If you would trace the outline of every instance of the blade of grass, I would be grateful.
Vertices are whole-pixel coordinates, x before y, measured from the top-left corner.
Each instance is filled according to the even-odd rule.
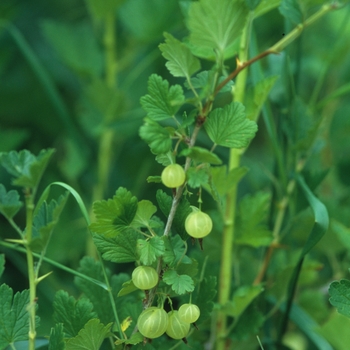
[[[98,280],[94,279],[79,272],[69,268],[57,262],[46,257],[42,257],[41,255],[36,253],[31,253],[37,258],[41,258],[46,262],[56,267],[73,275],[84,279],[88,281],[97,285],[106,290],[108,290],[107,285],[104,283]],[[14,244],[0,241],[0,245],[25,254],[26,250]]]
[[[287,295],[286,310],[284,314],[278,336],[278,342],[280,343],[287,328],[288,321],[289,319],[295,291],[296,289],[303,262],[306,255],[319,241],[321,239],[328,229],[329,223],[329,218],[327,210],[324,204],[312,193],[302,176],[297,174],[296,179],[304,194],[314,214],[314,225],[304,246],[289,283]]]
[[[78,192],[68,184],[61,182],[53,182],[46,187],[38,201],[36,205],[35,212],[35,214],[42,204],[47,198],[49,194],[51,186],[55,185],[60,186],[66,189],[72,194],[76,201],[85,220],[87,225],[89,226],[90,224],[90,218],[88,212],[82,199]]]

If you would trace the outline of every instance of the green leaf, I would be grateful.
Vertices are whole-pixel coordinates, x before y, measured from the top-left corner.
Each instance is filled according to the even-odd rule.
[[[263,292],[264,288],[260,285],[251,286],[242,286],[237,289],[234,293],[232,301],[230,301],[224,305],[223,304],[222,310],[225,314],[238,319],[245,310],[259,294]]]
[[[163,275],[163,280],[166,284],[171,286],[172,289],[176,294],[181,295],[186,293],[187,292],[192,292],[194,289],[194,283],[191,277],[187,275],[179,275],[176,271],[172,270],[167,270]]]
[[[127,231],[114,237],[109,237],[104,235],[96,234],[92,233],[94,243],[102,255],[104,260],[109,261],[116,263],[122,263],[133,262],[138,260],[138,255],[136,250],[138,234],[132,231]]]
[[[41,25],[44,35],[57,52],[57,53],[65,64],[80,74],[91,77],[100,77],[103,69],[103,56],[92,27],[87,21],[75,23],[74,24],[62,23],[50,20],[45,20]]]
[[[198,188],[207,184],[209,179],[208,169],[202,168],[189,168],[186,173],[188,185],[193,188]]]
[[[66,344],[66,350],[87,350],[85,349],[94,350],[99,350],[102,343],[105,338],[110,334],[110,330],[113,323],[110,323],[105,326],[101,323],[99,319],[92,319],[86,323],[84,327],[75,338],[69,339]]]
[[[189,262],[185,258],[185,262],[187,263],[183,263],[184,259],[182,259],[180,264],[176,266],[176,271],[179,275],[183,275],[185,274],[193,278],[198,274],[198,263],[197,261],[186,256],[187,259],[188,258]]]
[[[314,225],[312,230],[303,248],[301,256],[304,256],[316,245],[326,232],[329,226],[329,217],[327,209],[323,203],[313,194],[300,174],[297,179],[298,183],[301,187],[303,191],[306,198],[307,199],[314,214]]]
[[[199,285],[194,294],[193,302],[200,308],[201,313],[199,318],[197,324],[199,324],[209,318],[210,318],[212,309],[214,305],[213,300],[216,295],[217,278],[214,276],[208,276],[201,281]]]
[[[218,193],[219,195],[223,196],[227,193],[231,191],[248,171],[248,168],[242,167],[231,169],[229,173],[227,173],[227,169],[226,164],[225,166],[215,167],[210,168],[212,183],[212,185]]]
[[[281,0],[281,5],[279,6],[279,10],[282,15],[291,22],[296,25],[303,22],[303,15],[300,8],[298,1],[299,0]]]
[[[163,257],[163,261],[168,265],[171,267],[176,265],[180,260],[181,259],[182,263],[189,264],[193,261],[186,256],[184,256],[184,254],[187,248],[186,247],[184,243],[184,242],[179,235],[174,235],[170,237],[168,236],[162,236],[162,238],[164,242],[165,247],[165,251]]]
[[[15,190],[11,190],[7,192],[6,193],[6,189],[1,183],[0,186],[0,212],[8,219],[12,219],[16,214],[22,206],[23,204],[19,199],[19,193]]]
[[[218,0],[202,0],[197,2],[192,2],[189,11],[187,22],[187,26],[190,32],[189,40],[191,45],[195,48],[196,54],[204,58],[213,57],[214,53],[222,59],[232,57],[233,53],[231,47],[239,37],[245,25],[248,13],[248,9],[244,2],[239,0],[234,1],[228,0],[216,1]]]
[[[144,339],[143,335],[139,332],[132,334],[130,338],[126,339],[119,339],[116,341],[115,342],[116,345],[124,344],[128,344],[135,345],[141,343]]]
[[[163,182],[161,180],[161,176],[148,176],[146,180],[147,180],[147,183],[159,183]]]
[[[131,225],[131,226],[136,228],[145,227],[150,227],[155,223],[150,219],[157,210],[157,207],[150,201],[146,200],[142,200],[138,202],[137,212]]]
[[[111,13],[115,13],[115,12],[122,3],[125,0],[106,0],[102,1],[98,0],[86,0],[88,6],[91,13],[96,19],[101,20],[105,19],[106,16]]]
[[[346,316],[350,318],[350,281],[345,279],[341,280],[332,282],[329,288],[330,299],[329,300],[331,304],[335,307],[339,313]]]
[[[137,290],[139,290],[134,284],[132,280],[127,280],[129,281],[124,282],[121,289],[120,290],[117,295],[119,297],[121,297],[131,293]]]
[[[165,44],[160,44],[159,47],[162,52],[163,57],[168,60],[166,66],[170,72],[174,77],[185,77],[189,79],[191,75],[200,69],[200,61],[195,57],[193,55],[190,50],[187,46],[176,39],[169,33],[164,33],[165,40]]]
[[[275,83],[278,78],[277,76],[272,76],[258,82],[251,91],[248,91],[247,96],[245,100],[247,118],[254,121],[257,121],[262,108],[271,90]]]
[[[196,75],[197,76],[191,78],[191,84],[193,88],[198,89],[202,89],[201,96],[206,96],[209,92],[213,85],[216,73],[216,72],[212,70],[210,71],[202,71]],[[231,91],[233,85],[233,81],[231,79],[220,91],[220,93],[229,92]],[[218,79],[217,85],[219,85],[226,77],[222,76]],[[184,84],[186,88],[190,89],[190,87],[187,81]]]
[[[158,154],[156,157],[156,161],[165,167],[169,165],[174,163],[175,161],[174,157],[173,156],[172,152],[166,152],[168,153]]]
[[[222,160],[215,154],[204,148],[196,146],[195,146],[191,148],[187,148],[181,151],[182,152],[178,155],[181,156],[189,157],[193,160],[200,163],[209,163],[211,164],[218,165],[222,164]]]
[[[111,306],[111,302],[107,290],[103,289],[99,286],[79,277],[75,277],[74,281],[77,286],[85,295],[91,302],[94,306],[94,310],[97,314],[101,322],[107,323],[114,320],[113,311]],[[80,261],[80,265],[78,269],[79,272],[96,280],[103,282],[105,281],[105,277],[101,266],[101,262],[97,261],[90,257],[85,257]],[[110,280],[110,274],[108,270],[107,276]]]
[[[23,187],[36,188],[47,165],[50,158],[54,152],[53,148],[46,150],[42,150],[37,157],[35,156],[28,151],[27,150],[23,150],[19,152],[13,151],[6,153],[0,152],[0,162],[6,169],[10,174],[17,178],[13,180],[13,184],[19,186]]]
[[[159,75],[153,74],[149,77],[148,84],[148,94],[142,97],[140,101],[143,108],[147,113],[147,115],[151,120],[157,121],[167,119],[173,117],[179,109],[184,101],[184,97],[182,88],[180,85],[176,85],[169,87],[169,83],[167,80],[163,80]]]
[[[129,228],[136,214],[138,205],[137,198],[124,188],[120,187],[116,192],[112,199],[97,201],[93,203],[93,211],[96,217],[96,222],[91,224],[90,227],[91,231],[111,237],[115,236],[123,232],[128,228]]]
[[[77,301],[73,296],[69,296],[67,292],[60,290],[55,295],[53,303],[54,311],[53,318],[56,323],[62,323],[64,327],[65,334],[69,337],[75,337],[88,321],[94,318],[96,318],[96,314],[93,310],[93,305],[89,300],[85,298],[81,298]]]
[[[204,125],[207,132],[210,138],[215,144],[232,148],[242,148],[247,147],[249,143],[254,136],[257,130],[257,126],[256,123],[246,118],[243,105],[238,102],[234,102],[227,105],[223,108],[217,108],[210,113]]]
[[[34,218],[33,222],[32,237],[30,244],[31,249],[38,252],[42,251],[46,248],[50,238],[53,230],[57,224],[62,211],[66,203],[68,196],[69,192],[66,190],[65,195],[60,196],[57,202],[53,199],[48,205],[45,200],[40,207],[37,214]]]
[[[333,313],[325,323],[323,323],[321,327],[316,327],[312,329],[316,329],[317,333],[324,338],[326,338],[332,345],[328,344],[328,348],[325,344],[319,344],[318,349],[332,350],[336,349],[337,350],[348,350],[348,345],[350,342],[350,334],[348,330],[350,326],[350,319],[338,313]],[[323,347],[319,346],[322,345]]]
[[[279,6],[281,2],[281,0],[262,0],[259,5],[255,8],[254,13],[254,18],[260,17],[261,16]]]
[[[25,290],[21,292],[17,292],[13,298],[13,290],[5,284],[0,285],[0,348],[5,349],[10,344],[14,342],[28,339],[29,325],[29,319],[27,309],[29,302],[29,290]]]
[[[151,265],[158,257],[162,256],[165,250],[164,242],[161,237],[157,236],[147,240],[139,239],[138,238],[137,245],[137,250],[140,256],[140,260],[142,264],[147,265]]]
[[[261,2],[261,0],[245,0],[245,2],[248,7],[251,11],[255,9]]]
[[[64,333],[64,327],[62,323],[58,323],[60,324],[56,324],[55,327],[51,328],[50,336],[49,341],[49,350],[65,350]]]
[[[5,256],[4,254],[0,254],[0,279],[4,271],[5,265]]]
[[[190,204],[186,198],[182,197],[177,209],[176,213],[174,217],[172,228],[175,232],[179,234],[182,239],[186,240],[189,237],[185,229],[184,223],[186,218],[192,211],[190,207]],[[156,196],[159,207],[165,216],[168,217],[171,209],[173,199],[162,190],[158,190]]]
[[[258,192],[253,195],[247,195],[241,200],[239,208],[239,214],[237,220],[237,233],[236,242],[239,244],[246,244],[254,247],[267,246],[272,242],[272,233],[267,226],[267,221],[271,199],[270,193]]]
[[[299,173],[296,178],[298,183],[302,190],[314,214],[314,225],[304,245],[297,264],[294,269],[288,285],[287,304],[286,311],[282,320],[279,333],[279,337],[283,336],[286,329],[293,300],[294,294],[305,257],[308,252],[316,245],[326,232],[329,226],[329,219],[328,212],[324,204],[313,194],[302,176]]]
[[[148,144],[153,154],[160,155],[167,153],[171,150],[172,146],[172,142],[170,134],[168,129],[162,127],[157,123],[150,120],[146,120],[143,126],[140,127],[139,132],[140,137]]]

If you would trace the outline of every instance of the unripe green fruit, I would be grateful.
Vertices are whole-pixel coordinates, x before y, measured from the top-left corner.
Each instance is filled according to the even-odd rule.
[[[137,322],[137,326],[140,333],[145,337],[152,339],[157,338],[164,334],[167,329],[168,323],[168,315],[165,310],[155,307],[150,307],[142,312],[139,317]]]
[[[167,187],[171,188],[175,188],[180,186],[183,185],[186,179],[186,175],[184,170],[183,167],[178,164],[171,164],[169,165],[163,169],[161,176],[162,183]]]
[[[168,321],[168,325],[166,330],[166,334],[170,337],[174,339],[181,339],[186,337],[189,332],[190,328],[190,323],[183,322],[179,317],[178,312],[179,311],[172,311],[168,313],[169,318]]]
[[[200,211],[196,211],[191,213],[187,216],[187,217],[185,221],[185,227],[186,231],[191,237],[196,238],[202,238],[206,236],[211,232],[213,224],[211,219],[209,215]]]
[[[135,286],[140,289],[143,290],[148,290],[156,286],[158,282],[159,278],[158,274],[154,268],[147,266],[137,266],[139,267],[135,268],[132,274],[132,280]]]
[[[178,311],[178,315],[180,319],[184,322],[188,323],[192,323],[197,321],[200,315],[200,310],[197,305],[193,304],[182,304]]]

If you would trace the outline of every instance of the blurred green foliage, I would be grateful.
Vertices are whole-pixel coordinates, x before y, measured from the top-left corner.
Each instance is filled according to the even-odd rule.
[[[105,1],[106,7],[99,7],[99,1],[67,0],[2,0],[0,4],[0,151],[27,149],[36,154],[43,148],[55,148],[56,152],[41,185],[42,189],[53,181],[65,181],[79,191],[89,209],[93,200],[111,198],[117,187],[124,186],[138,198],[155,200],[157,184],[148,184],[145,179],[150,175],[160,175],[161,168],[138,133],[145,113],[140,106],[140,97],[146,94],[149,75],[156,73],[175,84],[182,80],[170,76],[158,45],[164,41],[163,33],[167,31],[179,39],[187,35],[184,22],[188,12],[188,0],[131,0]],[[350,264],[350,117],[350,26],[349,7],[330,13],[305,31],[297,41],[281,54],[269,56],[250,70],[255,73],[248,76],[248,86],[254,86],[260,69],[268,76],[279,76],[271,90],[269,106],[276,126],[285,168],[293,162],[293,152],[286,154],[287,146],[298,152],[308,149],[308,141],[317,115],[322,119],[321,133],[312,147],[316,151],[309,160],[305,174],[315,189],[324,178],[316,193],[327,206],[332,222],[324,239],[317,245],[303,271],[302,287],[313,281],[313,288],[324,288],[333,279],[345,276]],[[89,247],[87,229],[75,202],[68,198],[68,207],[62,212],[59,226],[55,229],[47,255],[52,259],[76,269]],[[250,169],[241,185],[238,195],[253,194],[262,189],[270,188],[276,165],[268,134],[268,128],[261,117],[258,134],[241,162]],[[303,17],[301,12],[295,11],[289,21],[284,21],[278,8],[254,20],[252,44],[250,50],[252,56],[276,43]],[[71,294],[78,294],[71,275],[54,268],[54,274],[39,285],[41,326],[39,334],[47,334],[51,326],[53,296],[56,290],[63,288]],[[7,258],[3,279],[16,291],[27,288],[25,257],[19,253],[1,247]],[[248,284],[254,278],[260,258],[247,246],[236,253],[236,279]],[[301,247],[308,235],[304,228],[312,226],[312,215],[306,208],[291,223],[293,234],[292,245]],[[326,318],[325,293],[312,300],[306,291],[301,291],[300,302],[314,318],[323,322]],[[204,243],[211,251],[207,268],[217,275],[219,260],[220,231],[218,225],[213,233]],[[291,276],[291,269],[287,261],[298,257],[280,250],[275,256],[270,274]],[[108,71],[109,40],[106,31],[108,14],[117,19],[113,29],[116,39],[113,48],[116,60],[111,75]],[[320,331],[338,349],[343,349],[337,342],[332,324],[340,324],[339,314],[323,325]],[[16,238],[5,219],[0,217],[0,233],[8,238]],[[286,280],[281,279],[272,292],[275,298],[286,288]],[[11,177],[0,170],[0,182],[10,187]],[[289,211],[298,212],[306,203],[303,197]],[[204,204],[209,211],[215,208],[204,194]],[[215,102],[217,107],[227,103],[225,94]],[[220,157],[227,161],[228,153],[219,147]],[[322,1],[309,1],[311,12]],[[234,57],[224,62],[229,68],[235,65]],[[19,213],[19,226],[24,227],[24,213]],[[239,260],[250,260],[250,265],[239,266]],[[193,256],[203,263],[204,258],[194,251]],[[43,274],[53,267],[43,264]],[[322,264],[322,269],[316,276],[312,275]],[[126,264],[121,266],[127,271],[132,267]],[[199,137],[199,145],[207,140]],[[242,206],[250,200],[246,196]],[[210,64],[203,62],[204,69]],[[264,202],[269,199],[261,195]]]

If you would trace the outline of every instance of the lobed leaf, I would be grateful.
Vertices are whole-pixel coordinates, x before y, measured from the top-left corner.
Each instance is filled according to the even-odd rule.
[[[83,329],[79,332],[77,336],[73,338],[68,340],[66,344],[66,350],[87,350],[85,349],[94,350],[99,350],[101,346],[103,341],[110,333],[112,323],[107,324],[106,326],[100,322],[100,320],[95,318],[88,321],[85,325]]]
[[[25,290],[21,292],[17,292],[13,297],[13,289],[3,283],[0,287],[0,348],[5,349],[8,345],[17,341],[26,340],[28,339],[29,325],[29,319],[27,309],[29,302],[29,290]]]
[[[246,118],[243,105],[238,102],[234,102],[227,105],[223,108],[217,108],[210,113],[204,125],[205,128],[210,138],[215,144],[232,148],[242,148],[247,147],[249,143],[254,136],[257,130],[257,126],[256,123]]]
[[[165,250],[165,247],[164,242],[161,237],[156,236],[146,240],[142,239],[138,239],[137,242],[137,251],[140,257],[140,260],[142,264],[146,265],[150,265],[154,262],[155,262],[158,257],[162,256]]]
[[[207,184],[209,179],[208,169],[202,168],[189,168],[186,173],[187,177],[187,182],[190,187],[194,188],[198,188]]]
[[[64,328],[62,323],[57,323],[52,329],[51,327],[49,342],[49,350],[65,350],[64,333]]]
[[[181,262],[185,264],[190,264],[191,262],[190,258],[189,258],[185,255],[184,254],[186,250],[186,246],[185,246],[184,242],[179,235],[174,235],[170,237],[168,236],[162,236],[163,241],[164,239],[165,250],[163,256],[163,260],[167,265],[171,266],[171,267],[176,265],[180,260],[181,258]]]
[[[19,194],[17,191],[13,190],[6,192],[6,188],[1,184],[0,185],[0,213],[4,215],[6,219],[12,219],[17,213],[22,206],[23,204],[19,199]]]
[[[73,296],[69,296],[66,291],[61,290],[56,293],[53,303],[54,311],[53,317],[55,322],[63,324],[63,328],[65,332],[67,337],[75,337],[88,321],[94,318],[96,318],[96,314],[93,310],[93,305],[89,300],[85,298],[81,298],[77,301]]]
[[[194,289],[194,284],[193,280],[190,276],[186,275],[180,275],[174,270],[167,270],[163,275],[163,280],[166,284],[171,286],[172,289],[176,294],[181,295],[186,293],[187,292],[192,292]]]
[[[157,123],[150,120],[146,120],[144,124],[140,127],[139,132],[140,137],[148,144],[153,154],[160,155],[166,154],[171,150],[172,146],[172,142],[170,134],[168,129],[162,127]]]
[[[113,312],[111,306],[111,302],[107,290],[103,289],[99,286],[79,277],[75,277],[74,281],[79,290],[84,293],[86,297],[90,300],[94,307],[94,311],[97,313],[98,317],[102,322],[106,323],[110,322],[114,319]],[[80,261],[80,265],[78,271],[96,280],[103,282],[105,281],[105,277],[101,266],[101,262],[96,261],[90,257],[85,257]],[[110,280],[110,274],[108,270],[107,276]]]
[[[341,280],[332,282],[329,288],[330,299],[329,300],[332,305],[336,308],[339,313],[346,316],[350,318],[350,281],[345,279]]]
[[[96,222],[91,224],[90,227],[91,231],[111,237],[113,237],[123,232],[129,228],[136,214],[138,205],[137,198],[124,188],[120,187],[116,192],[112,199],[97,201],[93,203],[93,211],[96,217]]]
[[[92,233],[94,243],[99,251],[100,251],[104,260],[109,261],[116,263],[122,263],[133,262],[138,260],[138,256],[136,248],[139,234],[130,230],[118,235],[114,237],[109,237],[104,235],[96,234]]]
[[[222,58],[228,58],[233,56],[232,46],[239,37],[245,25],[249,11],[244,1],[238,0],[234,1],[228,0],[216,1],[218,0],[202,0],[197,2],[192,2],[189,11],[187,21],[187,26],[190,32],[189,41],[194,50],[196,55],[205,58],[211,58],[216,55]]]
[[[151,218],[156,211],[157,211],[157,207],[150,201],[146,200],[142,200],[138,202],[138,204],[137,211],[133,221],[130,226],[137,228],[144,227],[152,227],[155,223],[156,222],[152,222]]]
[[[162,52],[163,57],[168,60],[166,66],[172,75],[176,77],[185,77],[188,79],[197,71],[200,69],[200,61],[195,57],[193,55],[188,47],[168,33],[164,33],[165,40],[165,44],[160,44],[159,47]]]
[[[140,101],[143,108],[147,113],[147,115],[151,120],[158,121],[170,118],[174,116],[184,102],[184,97],[182,88],[180,85],[176,85],[169,87],[169,82],[161,77],[153,73],[149,78],[148,83],[148,94],[142,97]]]
[[[236,225],[237,225],[237,235],[236,242],[240,244],[246,244],[254,247],[267,246],[272,242],[272,233],[267,226],[267,221],[271,199],[269,193],[259,192],[253,195],[247,195],[240,201],[239,212]]]
[[[51,200],[49,204],[44,200],[33,220],[32,235],[32,239],[30,243],[30,246],[33,251],[43,251],[46,247],[48,243],[51,236],[53,230],[57,224],[62,211],[66,203],[69,193],[67,190],[64,195],[61,195],[57,201]]]
[[[15,176],[15,179],[13,180],[13,184],[18,186],[32,188],[36,188],[47,165],[50,158],[54,152],[53,148],[40,151],[39,155],[35,156],[27,150],[23,150],[19,152],[13,151],[7,153],[3,152],[0,153],[0,162],[6,169],[11,175]]]

